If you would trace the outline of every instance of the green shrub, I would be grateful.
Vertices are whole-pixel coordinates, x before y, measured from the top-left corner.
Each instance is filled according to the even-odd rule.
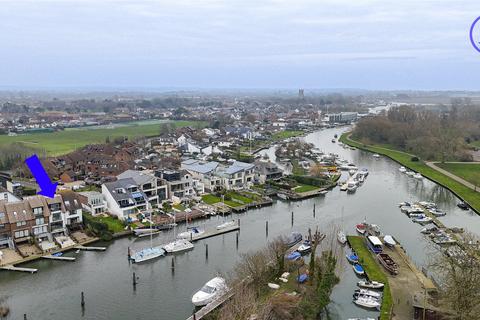
[[[420,159],[416,156],[412,156],[414,157],[411,157],[411,161],[414,162],[418,162],[419,160]]]

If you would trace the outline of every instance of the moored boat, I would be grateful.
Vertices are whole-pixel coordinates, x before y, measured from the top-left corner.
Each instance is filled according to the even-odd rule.
[[[199,306],[204,306],[216,299],[228,290],[226,283],[224,279],[220,277],[215,277],[209,281],[198,291],[193,295],[192,299],[192,303],[196,306],[201,307]]]
[[[354,299],[354,303],[359,306],[366,308],[373,309],[379,309],[381,305],[379,301],[376,299],[369,297],[360,297],[356,299]]]
[[[367,296],[372,297],[378,299],[381,297],[381,293],[378,293],[380,292],[364,289],[356,289],[354,293],[354,295],[361,296]]]
[[[286,238],[285,242],[288,247],[292,247],[293,246],[301,241],[303,237],[302,237],[301,233],[297,232],[293,232]]]
[[[352,253],[347,253],[346,256],[347,260],[351,263],[357,263],[359,259],[355,252],[350,252]]]
[[[236,222],[234,221],[227,221],[229,222],[225,222],[217,226],[216,229],[219,230],[232,227],[236,225]]]
[[[357,285],[358,286],[362,288],[377,289],[383,289],[384,285],[382,282],[372,281],[362,280],[358,282]]]
[[[383,239],[386,246],[390,247],[394,247],[396,245],[396,241],[394,239],[391,235],[385,235]]]
[[[187,240],[185,239],[178,239],[174,241],[167,244],[163,246],[163,248],[166,252],[171,253],[179,252],[189,250],[194,248],[194,245]]]
[[[376,255],[379,261],[385,269],[391,273],[391,274],[396,275],[398,274],[398,266],[395,262],[388,254],[384,253],[380,253]]]
[[[365,272],[363,268],[360,264],[356,263],[353,266],[353,268],[354,272],[358,275],[364,275],[365,273]]]
[[[356,231],[361,234],[365,234],[366,230],[366,223],[360,223],[362,224],[357,224],[356,227]]]
[[[129,258],[135,263],[139,263],[161,257],[165,255],[165,250],[159,247],[154,247],[150,248],[145,248],[132,254]]]
[[[399,169],[400,172],[405,173],[407,171],[405,167],[401,166]]]
[[[303,255],[308,253],[312,250],[311,241],[309,240],[304,240],[304,242],[298,247],[297,251],[301,254]]]
[[[341,244],[343,245],[346,244],[347,240],[347,238],[344,232],[345,231],[339,231],[337,235],[337,241]]]
[[[206,232],[204,230],[197,227],[189,227],[186,232],[179,233],[177,237],[180,239],[192,239]]]

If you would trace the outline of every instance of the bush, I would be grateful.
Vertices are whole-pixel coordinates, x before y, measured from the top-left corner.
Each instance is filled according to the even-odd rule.
[[[295,175],[291,177],[297,182],[303,184],[315,186],[320,187],[326,185],[328,181],[326,179],[314,177],[304,176],[302,176]]]
[[[419,160],[420,159],[416,156],[412,156],[414,157],[411,157],[411,161],[414,162],[418,162]]]

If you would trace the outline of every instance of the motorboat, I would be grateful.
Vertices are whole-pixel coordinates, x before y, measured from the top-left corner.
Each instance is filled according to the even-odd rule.
[[[379,292],[366,289],[356,289],[354,294],[355,294],[359,296],[369,296],[377,299],[381,298],[381,293]]]
[[[400,203],[397,205],[401,208],[402,207],[411,207],[412,204],[409,202],[405,201]]]
[[[306,254],[312,250],[311,241],[309,240],[304,240],[304,242],[298,247],[297,251],[301,254]]]
[[[425,214],[423,213],[412,213],[407,215],[411,218],[421,218],[425,217]]]
[[[429,209],[435,208],[437,207],[436,203],[433,202],[421,201],[419,202],[418,203],[418,204]]]
[[[277,193],[277,197],[283,200],[288,200],[288,198],[287,194],[283,193]]]
[[[470,208],[470,206],[464,201],[457,204],[457,205],[460,209],[465,210],[469,210]]]
[[[431,227],[426,227],[421,230],[420,232],[423,234],[430,234],[438,231],[439,230],[438,227],[434,226],[429,226]]]
[[[354,175],[357,171],[353,169],[351,169],[348,171],[350,175]]]
[[[326,195],[328,192],[328,190],[323,190],[318,193],[321,195]]]
[[[358,275],[364,275],[365,273],[365,272],[363,268],[360,264],[356,263],[352,265],[354,272]]]
[[[130,255],[130,259],[135,263],[139,263],[161,257],[165,255],[165,250],[159,247],[154,247],[150,248],[145,248]]]
[[[382,282],[372,281],[362,280],[358,282],[357,285],[358,286],[362,288],[377,289],[383,289],[384,285]]]
[[[346,183],[344,184],[340,187],[340,191],[347,191],[348,190],[348,186]]]
[[[434,220],[433,219],[429,217],[425,216],[423,217],[413,218],[412,221],[416,223],[422,224],[422,225],[430,223]]]
[[[171,253],[179,252],[189,250],[194,248],[194,246],[192,243],[185,239],[177,239],[163,246],[163,248],[166,252]]]
[[[408,214],[417,213],[424,213],[424,211],[421,207],[417,206],[411,206],[407,211]]]
[[[367,227],[365,221],[364,223],[358,224],[356,226],[356,231],[361,234],[365,234]]]
[[[351,263],[356,263],[360,260],[359,259],[355,252],[352,251],[351,253],[347,253],[346,256],[347,260]]]
[[[177,235],[177,238],[182,239],[192,239],[206,232],[204,230],[197,227],[189,227],[186,232],[183,232]]]
[[[391,274],[396,275],[398,274],[398,266],[396,263],[388,254],[384,253],[380,253],[376,255],[380,263],[385,269],[391,273]]]
[[[354,193],[356,191],[357,187],[354,183],[350,183],[350,181],[347,186],[347,192],[350,193]]]
[[[331,142],[334,143],[337,141],[334,139],[332,139]]]
[[[209,281],[198,291],[194,294],[192,298],[192,302],[195,306],[199,307],[204,306],[211,302],[215,300],[223,294],[227,292],[228,288],[224,279],[220,277],[215,277]]]
[[[366,308],[373,309],[379,309],[381,305],[379,301],[376,299],[369,297],[359,297],[356,299],[354,299],[354,303],[359,306]]]
[[[285,242],[288,247],[293,247],[293,246],[301,241],[302,241],[303,237],[302,237],[301,233],[297,232],[293,232],[286,238]]]
[[[386,246],[390,247],[394,247],[396,245],[396,241],[394,239],[391,235],[385,235],[383,239]]]
[[[446,215],[446,212],[442,211],[438,209],[429,209],[428,211],[432,214],[437,217],[444,216]]]
[[[226,222],[225,222],[217,226],[216,229],[219,230],[227,228],[234,227],[236,225],[236,221],[228,221]]]
[[[402,173],[404,173],[408,170],[404,167],[402,165],[399,169],[399,171]]]
[[[156,228],[136,228],[138,229],[134,229],[133,231],[136,236],[146,235],[150,235],[150,233],[154,233],[160,231]]]
[[[347,241],[347,238],[344,231],[339,231],[337,235],[337,239],[340,244],[345,245]]]
[[[373,157],[377,159],[381,158],[380,157],[380,155],[378,154],[373,154]]]
[[[413,176],[414,178],[419,179],[423,179],[423,176],[419,173],[415,173]]]
[[[416,173],[412,171],[408,171],[407,170],[406,175],[411,176],[413,177],[415,174]]]
[[[300,274],[297,278],[297,282],[299,283],[303,283],[307,281],[308,279],[308,274],[304,273],[302,274]]]

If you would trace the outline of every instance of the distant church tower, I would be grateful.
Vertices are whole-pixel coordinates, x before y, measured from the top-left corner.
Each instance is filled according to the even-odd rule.
[[[298,97],[300,100],[304,100],[304,89],[299,89],[298,93]]]

